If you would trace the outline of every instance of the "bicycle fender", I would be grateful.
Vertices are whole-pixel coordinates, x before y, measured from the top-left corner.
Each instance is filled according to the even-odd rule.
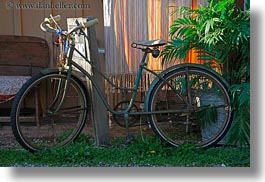
[[[144,110],[147,111],[148,111],[148,102],[150,98],[152,92],[157,83],[161,80],[160,79],[159,77],[163,77],[167,75],[169,73],[176,70],[186,69],[193,68],[198,68],[206,70],[204,71],[212,74],[220,79],[227,89],[229,88],[228,84],[224,78],[217,72],[204,66],[205,65],[197,64],[180,64],[168,68],[160,73],[159,76],[154,79],[149,87],[149,88],[146,95],[144,103]]]

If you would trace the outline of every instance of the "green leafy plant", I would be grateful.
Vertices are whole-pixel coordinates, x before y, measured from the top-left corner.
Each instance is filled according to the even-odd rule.
[[[181,7],[179,11],[182,17],[175,20],[169,29],[170,40],[161,54],[163,63],[178,60],[185,62],[189,51],[193,50],[197,53],[198,59],[202,61],[206,66],[216,70],[224,77],[231,86],[232,103],[235,109],[234,120],[229,141],[233,143],[242,144],[248,144],[250,134],[249,130],[250,122],[249,118],[250,104],[246,104],[250,102],[249,90],[250,80],[250,10],[241,11],[235,4],[235,0],[220,1],[214,0],[210,0],[207,7],[202,6],[194,10],[187,7]]]

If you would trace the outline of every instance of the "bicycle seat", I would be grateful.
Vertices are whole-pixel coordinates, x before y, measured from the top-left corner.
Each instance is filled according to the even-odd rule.
[[[153,47],[162,46],[166,44],[167,43],[166,41],[162,39],[157,39],[159,40],[141,40],[135,41],[130,45],[134,48],[138,46],[136,45],[139,45],[149,47]]]

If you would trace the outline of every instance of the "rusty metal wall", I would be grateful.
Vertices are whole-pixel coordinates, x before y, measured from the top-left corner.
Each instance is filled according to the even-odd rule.
[[[163,39],[168,40],[168,29],[175,19],[179,17],[179,13],[177,13],[170,15],[173,11],[178,11],[179,6],[185,6],[195,8],[201,5],[205,5],[207,1],[205,0],[135,0],[131,1],[127,0],[119,1],[121,0],[103,0],[104,6],[104,20],[106,56],[106,73],[112,75],[126,73],[135,73],[142,56],[142,52],[131,48],[130,45],[135,40],[142,40]],[[149,59],[150,59],[148,67],[154,70],[162,70],[161,60],[157,59],[153,59],[150,55]]]

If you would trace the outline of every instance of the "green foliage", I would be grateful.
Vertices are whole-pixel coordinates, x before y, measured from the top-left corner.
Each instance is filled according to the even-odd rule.
[[[229,167],[235,166],[239,167],[244,166],[250,166],[250,151],[249,147],[239,148],[241,149],[228,147],[212,148],[208,150],[204,150],[200,148],[197,148],[193,145],[186,143],[177,148],[171,147],[167,145],[156,137],[149,136],[144,138],[144,143],[140,136],[129,145],[123,145],[124,139],[119,138],[112,141],[112,146],[106,147],[98,147],[92,144],[87,144],[89,137],[81,136],[78,141],[64,147],[38,152],[33,154],[22,149],[6,149],[0,148],[0,166],[19,166],[34,167],[41,166],[50,167],[54,166],[67,167],[69,166],[74,167],[84,167],[86,166],[101,167],[148,167],[154,166],[161,167],[180,166],[185,167],[202,167],[206,166],[210,167],[231,166]]]
[[[250,16],[248,11],[242,12],[235,7],[234,0],[230,0],[226,1],[221,1],[217,3],[211,2],[209,7],[201,7],[195,10],[185,7],[181,7],[180,12],[183,18],[176,19],[170,28],[169,32],[171,39],[162,53],[163,59],[164,62],[176,59],[185,59],[189,51],[194,48],[198,51],[204,50],[200,54],[198,59],[205,60],[214,60],[218,65],[227,62],[239,62],[235,60],[231,60],[231,58],[236,59],[240,58],[247,60],[249,59],[249,54],[244,53],[247,51],[249,53],[249,40],[250,36],[249,21]],[[221,67],[224,71],[226,70]]]
[[[199,122],[201,127],[203,128],[207,128],[210,124],[215,123],[217,121],[218,113],[217,109],[215,108],[209,108],[211,109],[205,108],[207,109],[204,109],[200,111],[195,113],[196,120],[197,118]]]
[[[171,39],[165,47],[161,55],[162,57],[163,63],[178,59],[182,60],[184,62],[190,50],[196,50],[198,54],[198,60],[202,60],[205,64],[207,66],[218,70],[231,86],[232,100],[233,104],[235,106],[234,122],[236,123],[233,127],[230,141],[234,143],[243,143],[249,140],[250,133],[249,132],[249,117],[250,105],[245,103],[250,103],[249,88],[245,86],[250,84],[250,11],[248,10],[243,11],[236,7],[235,0],[220,1],[214,0],[209,0],[209,6],[205,7],[202,6],[195,10],[187,7],[181,7],[180,10],[182,17],[175,20],[171,26],[169,31],[170,39]]]
[[[250,108],[250,82],[245,82],[247,83],[235,84],[231,86],[231,90],[233,94],[233,98],[232,102],[233,106],[235,109],[235,115],[238,116],[234,118],[234,125],[231,130],[231,135],[229,139],[229,143],[243,145],[248,145],[250,140]]]

